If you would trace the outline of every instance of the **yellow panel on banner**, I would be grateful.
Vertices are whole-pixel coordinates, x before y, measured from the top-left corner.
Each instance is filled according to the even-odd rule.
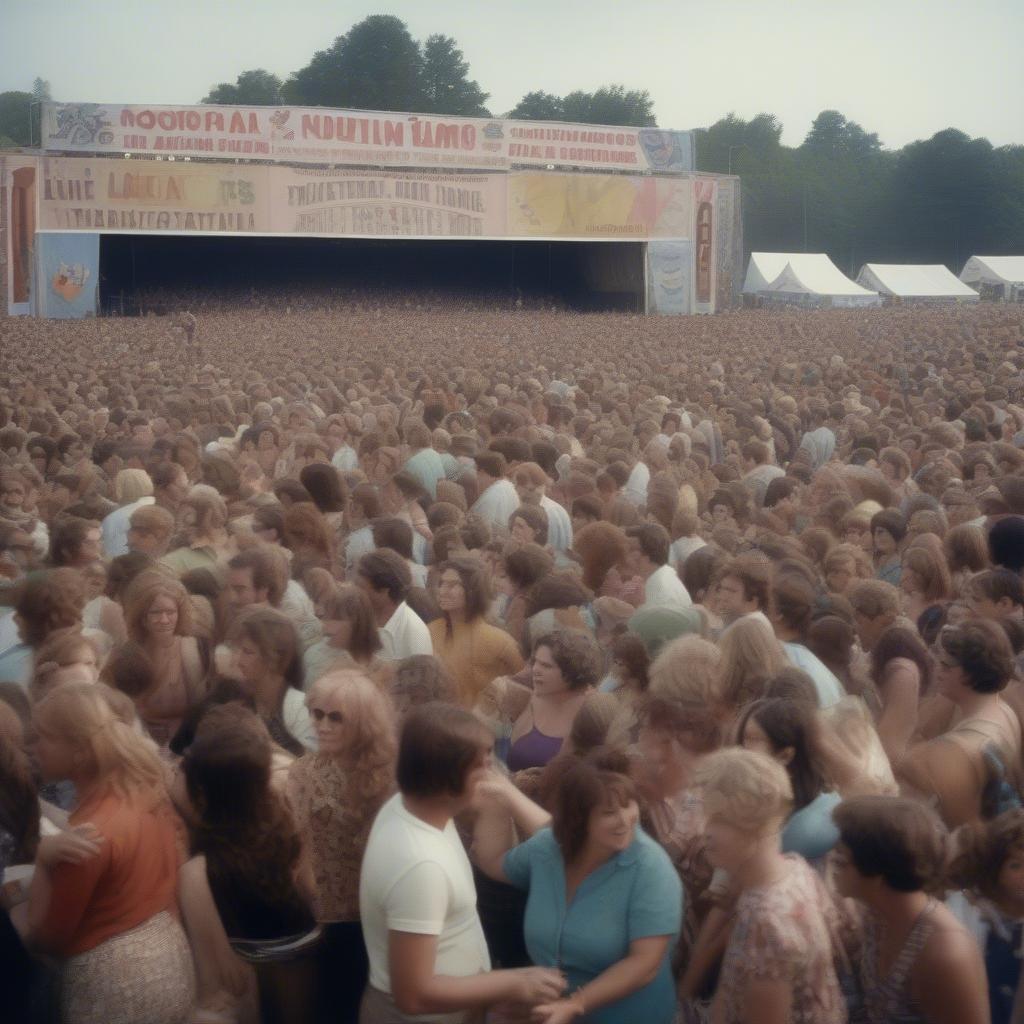
[[[574,175],[528,172],[509,175],[509,235],[515,237],[589,238],[619,239],[690,238],[692,221],[692,192],[688,181],[634,176],[582,174]]]
[[[186,233],[199,232],[269,232],[267,167],[258,165],[210,164],[77,158],[42,158],[39,194],[41,230],[73,230]]]

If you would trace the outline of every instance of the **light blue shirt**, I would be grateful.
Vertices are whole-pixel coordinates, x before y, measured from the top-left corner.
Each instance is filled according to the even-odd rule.
[[[823,709],[832,707],[842,699],[845,691],[840,681],[810,649],[801,644],[785,641],[782,645],[787,656],[793,665],[807,673],[813,681],[817,692],[819,705]]]
[[[423,448],[410,457],[402,468],[414,477],[430,495],[431,499],[436,499],[438,481],[446,478],[445,467],[439,454],[433,448]]]
[[[669,961],[681,926],[684,896],[679,877],[665,851],[638,827],[633,843],[585,878],[567,906],[565,868],[561,850],[548,827],[505,854],[503,872],[513,886],[528,891],[524,928],[526,947],[535,966],[558,967],[568,976],[569,995],[627,956],[631,942],[640,938],[667,935],[671,937],[655,980],[621,1000],[587,1014],[587,1020],[596,1024],[672,1024],[676,1010],[676,994]]]
[[[34,661],[32,647],[24,643],[18,643],[0,655],[0,681],[16,682],[27,689],[32,677]]]
[[[832,818],[832,811],[843,798],[836,792],[823,792],[803,808],[797,811],[788,819],[781,836],[783,853],[797,853],[812,862],[819,860],[832,850],[839,841],[840,834]]]

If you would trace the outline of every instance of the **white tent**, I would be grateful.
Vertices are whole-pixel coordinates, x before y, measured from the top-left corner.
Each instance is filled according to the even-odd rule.
[[[978,293],[961,281],[944,265],[906,265],[866,263],[857,278],[857,283],[865,287],[879,292],[885,296],[907,301],[952,302],[976,302],[979,298]]]
[[[865,288],[843,275],[826,254],[800,254],[752,253],[744,285],[744,293],[758,295],[769,301],[775,300],[810,305],[859,306],[880,305],[881,299],[877,292]]]
[[[1000,298],[1012,301],[1024,301],[1024,256],[972,256],[965,265],[960,275],[960,280],[979,291],[984,297]]]

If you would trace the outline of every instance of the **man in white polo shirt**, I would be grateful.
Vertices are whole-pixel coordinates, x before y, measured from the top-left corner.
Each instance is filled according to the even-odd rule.
[[[669,564],[670,538],[668,533],[660,524],[647,523],[627,529],[630,562],[634,572],[645,580],[643,607],[669,607],[684,609],[692,606],[692,601],[675,568]]]

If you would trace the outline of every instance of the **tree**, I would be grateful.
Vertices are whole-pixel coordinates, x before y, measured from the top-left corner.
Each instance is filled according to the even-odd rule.
[[[372,15],[352,27],[348,33],[338,37],[329,49],[318,51],[307,66],[292,74],[283,87],[284,98],[291,103],[380,110],[417,112],[424,109],[426,102],[422,79],[423,57],[419,46],[401,20],[391,15]]]
[[[254,69],[241,72],[235,83],[221,83],[211,88],[210,92],[199,102],[214,104],[234,104],[252,106],[276,106],[282,103],[282,82],[278,77],[263,69]]]
[[[513,110],[504,115],[508,118],[524,120],[547,120],[556,121],[565,119],[562,101],[560,97],[541,91],[536,91],[525,94]]]
[[[849,121],[838,111],[828,110],[821,112],[815,119],[801,148],[824,156],[839,157],[843,155],[864,156],[880,151],[881,147],[878,135],[874,133],[868,134],[857,122]]]
[[[642,127],[656,125],[652,101],[647,90],[628,90],[622,85],[603,86],[592,93],[577,90],[561,98],[542,92],[527,93],[507,116],[514,119],[547,120],[563,120],[567,122]]]
[[[422,88],[425,101],[424,112],[455,115],[487,117],[491,116],[485,105],[489,95],[481,90],[477,82],[468,79],[469,66],[453,38],[439,34],[435,34],[428,37],[423,47],[422,58]]]
[[[34,116],[35,125],[30,128],[30,109],[34,113],[32,93],[21,91],[7,91],[0,94],[0,146],[15,147],[28,147],[31,139],[38,141],[38,119]]]

